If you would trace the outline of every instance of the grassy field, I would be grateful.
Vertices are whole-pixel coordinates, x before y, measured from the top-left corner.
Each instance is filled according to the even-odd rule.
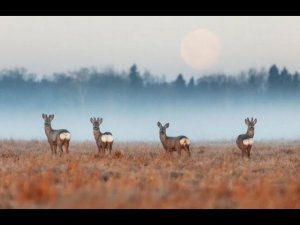
[[[1,140],[0,145],[0,208],[300,208],[300,142],[256,142],[251,152],[252,159],[242,160],[240,151],[236,148],[234,141],[224,142],[196,143],[191,146],[192,157],[188,158],[184,152],[180,159],[175,152],[171,157],[165,154],[160,143],[115,143],[112,156],[98,157],[95,142],[85,142],[71,143],[69,156],[65,154],[61,157],[52,157],[47,141],[29,141]]]

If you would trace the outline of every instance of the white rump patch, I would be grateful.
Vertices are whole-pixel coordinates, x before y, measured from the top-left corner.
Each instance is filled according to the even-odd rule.
[[[101,137],[101,141],[104,142],[113,142],[113,138],[112,135],[102,135]]]
[[[179,139],[181,140],[179,141],[181,145],[189,145],[190,144],[190,140],[187,138],[181,138],[183,139]]]
[[[253,145],[254,141],[253,138],[247,138],[249,139],[244,139],[243,142],[244,145],[248,146],[249,145]]]
[[[67,132],[64,132],[60,134],[60,139],[63,140],[70,140],[71,138],[71,134]]]

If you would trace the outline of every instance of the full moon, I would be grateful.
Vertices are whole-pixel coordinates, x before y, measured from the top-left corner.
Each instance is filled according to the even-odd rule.
[[[206,29],[197,29],[187,34],[184,38],[181,43],[180,49],[182,58],[187,64],[193,68],[198,70],[202,70],[206,69],[210,67],[216,63],[219,57],[220,53],[220,41],[217,35],[210,31]]]

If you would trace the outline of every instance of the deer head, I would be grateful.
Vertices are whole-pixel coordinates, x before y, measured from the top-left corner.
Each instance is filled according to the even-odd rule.
[[[93,125],[94,130],[95,129],[99,129],[100,124],[102,123],[103,119],[98,117],[99,118],[94,118],[96,117],[92,118],[91,116],[90,121]]]
[[[46,126],[50,126],[51,124],[51,122],[54,118],[54,114],[52,114],[48,116],[46,116],[48,115],[43,113],[42,116],[43,120],[44,118],[44,123]]]
[[[166,133],[166,129],[169,127],[169,123],[166,123],[163,127],[162,124],[159,122],[157,122],[157,126],[160,128],[160,132],[161,134],[165,134]]]
[[[246,124],[248,128],[248,133],[249,131],[252,135],[254,132],[254,127],[257,122],[257,120],[255,117],[254,121],[252,117],[250,121],[249,118],[246,118],[245,120],[245,124]]]

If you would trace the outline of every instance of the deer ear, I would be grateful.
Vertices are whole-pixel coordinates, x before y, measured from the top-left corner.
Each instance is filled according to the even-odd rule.
[[[91,116],[90,121],[92,124],[93,122],[93,118]]]
[[[54,114],[53,114],[48,117],[52,120],[54,119]]]
[[[44,120],[46,116],[43,112],[42,117]]]
[[[102,118],[99,119],[98,117],[99,121],[99,125],[100,124],[104,121],[103,120]]]
[[[257,118],[255,118],[254,123],[255,125],[257,122]]]
[[[168,128],[169,127],[169,123],[166,123],[165,126],[165,128]]]
[[[162,125],[158,120],[157,125],[159,128],[162,128]]]
[[[245,119],[245,123],[248,127],[248,118]]]

